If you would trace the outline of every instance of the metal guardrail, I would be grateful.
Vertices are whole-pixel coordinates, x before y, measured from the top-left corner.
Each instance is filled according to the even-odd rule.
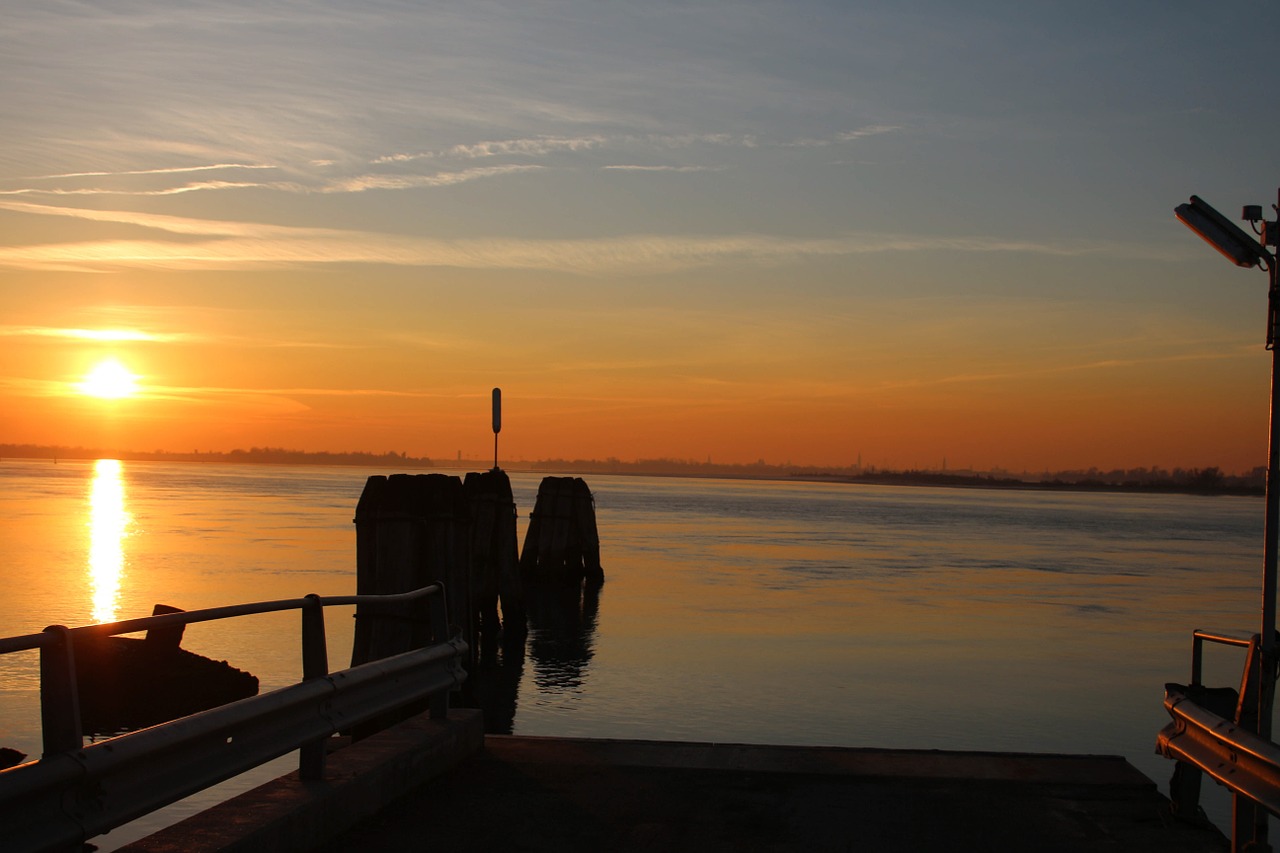
[[[467,645],[459,638],[449,638],[443,587],[433,585],[399,595],[318,596],[190,611],[71,629],[56,625],[39,634],[0,639],[0,653],[39,649],[41,656],[41,695],[44,755],[37,761],[0,771],[0,825],[6,850],[76,850],[85,840],[296,749],[300,749],[300,776],[310,779],[323,778],[325,740],[332,735],[412,703],[428,700],[433,718],[447,715],[449,693],[467,677],[461,664]],[[104,637],[233,617],[295,609],[302,611],[303,681],[292,686],[240,700],[160,725],[83,746],[75,685],[74,648],[77,637]],[[325,606],[359,605],[364,613],[386,609],[402,610],[420,602],[429,613],[432,645],[329,674],[322,613]]]
[[[1169,689],[1163,705],[1174,720],[1158,735],[1157,750],[1165,757],[1192,764],[1235,793],[1243,795],[1276,814],[1280,814],[1280,748],[1275,744],[1204,708],[1179,691]]]
[[[1193,821],[1205,821],[1199,802],[1201,774],[1207,774],[1233,793],[1231,850],[1236,853],[1248,850],[1270,850],[1268,813],[1280,815],[1280,747],[1269,739],[1269,719],[1265,726],[1259,716],[1264,708],[1269,718],[1275,679],[1273,664],[1268,664],[1260,635],[1197,630],[1193,634],[1191,677],[1189,685],[1167,684],[1164,705],[1172,720],[1157,736],[1156,752],[1178,762],[1170,783],[1170,796],[1174,814]],[[1204,643],[1209,642],[1248,649],[1240,690],[1206,688],[1202,682]]]
[[[1253,635],[1237,632],[1209,631],[1197,628],[1193,633],[1191,685],[1202,686],[1203,654],[1204,642],[1210,642],[1237,647],[1248,648],[1253,640]]]

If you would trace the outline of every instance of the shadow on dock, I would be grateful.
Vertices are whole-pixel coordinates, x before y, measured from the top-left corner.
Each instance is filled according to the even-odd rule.
[[[1120,757],[860,749],[498,736],[480,736],[477,711],[454,711],[449,722],[416,718],[331,755],[335,782],[300,783],[295,772],[122,849],[134,853],[197,853],[236,850],[320,851],[449,849],[453,853],[500,850],[545,851],[879,851],[904,853],[930,850],[1059,853],[1206,853],[1228,849],[1222,834],[1176,822],[1157,786]]]
[[[808,851],[1032,851],[1037,853],[1223,851],[1227,843],[1220,833],[1176,823],[1154,784],[1120,757],[962,753],[489,736],[483,752],[395,807],[324,847],[326,853],[352,849],[405,850],[429,832],[446,839],[454,852],[514,849],[549,853],[569,850]]]

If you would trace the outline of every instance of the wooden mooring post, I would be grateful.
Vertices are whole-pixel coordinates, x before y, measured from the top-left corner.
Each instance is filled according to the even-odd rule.
[[[523,643],[526,629],[525,603],[519,573],[516,522],[516,507],[509,478],[505,472],[496,467],[490,471],[468,473],[462,485],[471,519],[471,567],[480,660],[492,660],[496,656],[499,638],[505,643]]]
[[[496,651],[499,635],[511,641],[523,641],[526,619],[518,565],[516,508],[508,475],[499,469],[468,473],[465,480],[442,474],[370,476],[356,508],[357,566],[357,594],[385,594],[405,592],[437,581],[445,586],[451,631],[459,633],[469,646],[468,664]],[[351,664],[355,665],[423,646],[430,639],[426,622],[410,615],[358,613]]]
[[[460,634],[474,654],[475,645],[468,526],[470,520],[459,477],[440,474],[370,476],[356,508],[357,594],[400,594],[436,582],[444,584],[449,613],[450,632]],[[430,626],[425,614],[390,614],[357,610],[352,656],[353,666],[425,646],[430,640]]]
[[[568,477],[545,477],[541,482],[534,510],[531,515],[520,560],[521,573],[527,582],[573,585],[582,583],[603,584],[604,576],[600,561],[600,551],[593,497],[584,479]]]

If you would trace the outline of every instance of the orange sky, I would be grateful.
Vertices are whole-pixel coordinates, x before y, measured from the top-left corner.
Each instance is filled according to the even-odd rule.
[[[1015,4],[997,14],[938,7],[921,19],[888,4],[742,16],[717,3],[655,19],[639,8],[554,12],[514,6],[497,15],[374,3],[350,20],[319,4],[306,14],[265,8],[230,17],[198,2],[179,12],[142,2],[119,14],[31,4],[0,37],[0,67],[14,94],[0,116],[7,142],[0,180],[0,442],[179,451],[267,447],[487,457],[490,388],[505,390],[503,454],[511,459],[614,457],[897,467],[1044,469],[1217,465],[1236,472],[1265,463],[1269,359],[1262,346],[1266,278],[1227,265],[1173,219],[1172,208],[1195,191],[1228,212],[1270,198],[1267,174],[1241,140],[1268,138],[1253,98],[1231,71],[1256,35],[1192,4],[1174,4],[1159,19],[1112,10],[1107,21]],[[84,394],[83,377],[109,357],[137,376],[138,392],[115,400]]]

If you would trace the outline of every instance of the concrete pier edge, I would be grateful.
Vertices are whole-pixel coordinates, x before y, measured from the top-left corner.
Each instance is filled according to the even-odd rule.
[[[319,846],[375,814],[390,803],[481,751],[484,741],[482,712],[472,709],[451,709],[446,720],[433,720],[425,713],[328,755],[324,780],[303,782],[294,771],[121,848],[128,853],[210,853],[214,851],[305,851]]]
[[[211,851],[416,850],[424,837],[441,837],[461,853],[516,847],[530,851],[694,849],[842,850],[909,851],[936,849],[1003,851],[1222,851],[1227,845],[1220,833],[1174,823],[1157,785],[1120,756],[890,749],[497,735],[485,735],[479,711],[454,708],[445,722],[420,716],[329,755],[324,781],[304,783],[293,772],[120,849],[132,853],[207,853]]]

